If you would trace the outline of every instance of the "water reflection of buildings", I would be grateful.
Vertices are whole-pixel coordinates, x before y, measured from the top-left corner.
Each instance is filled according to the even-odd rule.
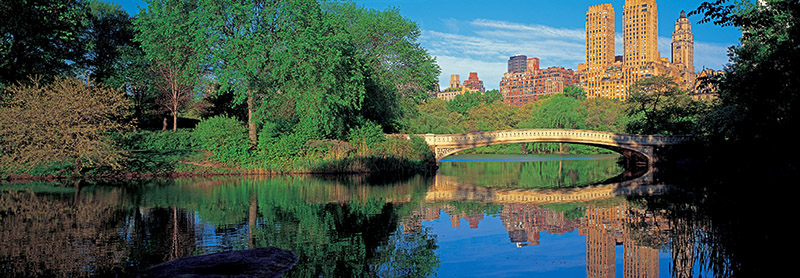
[[[586,237],[587,277],[616,277],[616,246],[623,245],[623,277],[658,277],[659,269],[659,246],[668,243],[665,234],[667,223],[664,219],[658,219],[644,211],[630,207],[625,203],[608,207],[588,205],[583,209],[584,217],[570,218],[565,212],[551,210],[537,204],[515,203],[504,203],[499,211],[499,216],[509,236],[509,241],[519,247],[540,245],[542,231],[551,234],[569,233],[577,230],[579,234]],[[469,224],[470,228],[477,228],[484,215],[483,210],[467,209],[459,208],[457,203],[427,203],[420,207],[413,215],[402,222],[405,231],[419,230],[424,222],[439,220],[442,211],[450,216],[451,227],[458,228],[463,217]]]

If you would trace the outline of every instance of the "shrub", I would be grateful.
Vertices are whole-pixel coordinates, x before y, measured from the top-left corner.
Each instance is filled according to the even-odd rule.
[[[233,118],[225,116],[215,116],[199,123],[193,132],[193,136],[198,146],[203,149],[213,153],[213,158],[221,162],[242,162],[248,160],[249,156],[249,143],[247,135],[247,128],[237,120]]]
[[[354,145],[359,145],[364,144],[368,147],[372,148],[377,146],[382,143],[386,140],[382,127],[378,124],[367,120],[361,125],[357,127],[351,128],[347,136],[347,140]]]

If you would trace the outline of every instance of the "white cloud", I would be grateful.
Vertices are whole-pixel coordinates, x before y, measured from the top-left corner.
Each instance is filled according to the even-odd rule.
[[[469,23],[472,25],[478,27],[483,27],[493,29],[498,29],[511,30],[517,32],[527,33],[548,38],[556,38],[578,40],[585,40],[585,29],[576,29],[556,28],[543,25],[530,25],[493,20],[477,19]]]

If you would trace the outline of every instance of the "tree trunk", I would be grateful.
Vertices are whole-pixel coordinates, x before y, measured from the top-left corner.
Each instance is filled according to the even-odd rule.
[[[80,175],[80,171],[82,170],[82,166],[81,159],[80,157],[76,157],[75,159],[74,157],[74,164],[73,175]]]
[[[256,245],[254,232],[256,228],[257,222],[257,213],[258,207],[256,195],[255,191],[251,191],[250,202],[248,217],[248,224],[249,248],[254,249]]]
[[[177,129],[177,104],[178,103],[174,104],[174,109],[172,114],[173,118],[173,131],[176,131]]]
[[[81,187],[80,184],[80,180],[76,180],[73,184],[75,189],[73,199],[73,207],[77,208],[77,207],[79,203]]]
[[[251,148],[255,148],[257,145],[257,129],[256,124],[254,120],[254,97],[252,91],[247,91],[247,99],[248,121],[248,131]]]

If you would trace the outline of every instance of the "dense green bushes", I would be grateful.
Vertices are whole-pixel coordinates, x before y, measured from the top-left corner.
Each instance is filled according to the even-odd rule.
[[[237,120],[226,116],[215,116],[199,123],[192,134],[197,143],[197,146],[213,153],[213,158],[218,161],[226,163],[247,162],[250,156],[249,149],[249,144],[246,127]]]

